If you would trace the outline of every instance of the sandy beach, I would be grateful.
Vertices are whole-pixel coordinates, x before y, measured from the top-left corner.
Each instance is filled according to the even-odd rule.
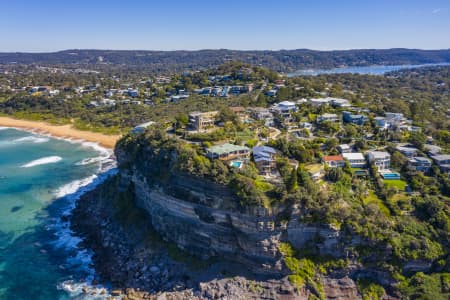
[[[53,125],[48,123],[37,121],[20,120],[8,117],[0,117],[0,126],[18,128],[35,132],[49,134],[56,137],[65,138],[80,139],[91,142],[95,142],[104,147],[112,149],[115,145],[117,141],[122,136],[118,135],[109,135],[98,133],[86,131],[79,130],[74,128],[70,125]]]

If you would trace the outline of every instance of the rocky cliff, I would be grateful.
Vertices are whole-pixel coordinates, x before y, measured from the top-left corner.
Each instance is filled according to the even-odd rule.
[[[280,276],[286,274],[287,270],[283,266],[279,246],[281,242],[290,242],[295,248],[304,248],[312,241],[320,253],[340,257],[345,256],[340,240],[340,232],[328,226],[311,226],[299,222],[298,212],[293,208],[289,208],[288,220],[278,220],[276,215],[263,208],[257,208],[243,213],[236,209],[235,198],[226,188],[203,179],[190,177],[183,174],[174,174],[166,185],[149,183],[145,175],[141,174],[138,168],[132,166],[120,172],[122,189],[127,189],[131,187],[134,193],[137,205],[147,211],[153,227],[166,241],[174,242],[180,249],[204,259],[217,256],[245,264],[258,274],[276,274]]]

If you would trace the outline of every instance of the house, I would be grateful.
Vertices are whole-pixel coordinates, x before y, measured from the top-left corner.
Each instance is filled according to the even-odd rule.
[[[176,103],[180,102],[182,100],[189,98],[189,95],[184,95],[185,94],[181,95],[173,95],[170,97],[170,101]]]
[[[366,161],[363,154],[361,153],[343,153],[342,156],[343,156],[345,160],[347,160],[352,168],[364,168],[366,165]]]
[[[436,145],[425,145],[425,150],[427,151],[428,155],[433,156],[440,154],[442,150],[441,147],[440,147]]]
[[[316,181],[321,179],[324,175],[324,169],[322,164],[312,164],[310,165],[306,165],[305,168],[312,180]]]
[[[139,134],[144,132],[146,129],[148,127],[156,123],[151,121],[149,122],[148,122],[138,125],[137,126],[133,128],[131,132],[135,134]]]
[[[432,163],[430,159],[423,157],[414,157],[409,159],[409,167],[414,170],[426,173],[427,172],[428,172],[431,167]]]
[[[277,94],[277,90],[273,89],[272,89],[266,92],[266,94],[267,96],[272,97],[276,96]]]
[[[444,165],[449,165],[450,163],[450,155],[448,154],[444,154],[440,155],[436,155],[431,157],[437,165],[441,166]]]
[[[342,155],[336,155],[334,156],[325,156],[322,158],[322,162],[332,168],[339,167],[344,167],[345,165],[345,161]]]
[[[346,107],[350,107],[350,101],[346,99],[336,98],[328,98],[331,105],[335,107],[339,107],[342,108]]]
[[[305,129],[312,130],[312,126],[313,126],[311,123],[307,122],[302,122],[301,121],[300,126]]]
[[[225,143],[225,144],[213,146],[207,149],[206,152],[206,156],[212,159],[217,159],[226,161],[229,160],[239,158],[243,159],[248,158],[249,154],[250,154],[250,150],[248,147],[230,144],[229,143]]]
[[[256,120],[264,120],[265,122],[265,126],[269,126],[267,127],[273,126],[274,121],[274,117],[272,113],[269,110],[269,109],[261,107],[251,107],[249,109],[251,117]]]
[[[283,101],[279,103],[278,103],[273,106],[272,107],[272,111],[273,111],[280,114],[286,113],[290,113],[295,112],[298,110],[296,105],[294,102],[288,101]]]
[[[298,108],[294,102],[287,101],[283,101],[272,106],[271,110],[274,114],[279,125],[289,131],[294,131],[298,129],[298,122],[296,122],[296,120],[293,115],[294,112],[297,112]]]
[[[137,90],[133,89],[128,89],[127,93],[129,97],[136,98],[134,97],[139,97],[139,92]]]
[[[386,118],[382,117],[375,117],[374,119],[378,127],[382,129],[387,129],[389,128]]]
[[[241,122],[245,122],[248,118],[248,114],[246,109],[244,107],[240,106],[236,107],[229,107],[231,111],[232,111],[238,116],[241,121]]]
[[[385,117],[381,117],[379,116],[374,118],[379,128],[386,129],[401,128],[403,127],[407,130],[409,126],[404,124],[408,123],[407,122],[406,118],[404,117],[402,113],[398,113],[386,112]]]
[[[371,152],[367,152],[367,156],[369,163],[372,163],[376,165],[379,171],[382,170],[386,170],[390,168],[390,155],[388,152],[380,151],[369,151]]]
[[[275,154],[276,156],[276,150],[270,147],[266,146],[257,146],[252,149],[253,153],[253,158],[260,175],[266,176],[270,176],[274,174],[277,170],[276,167]]]
[[[417,155],[418,149],[414,147],[406,146],[400,146],[400,145],[396,147],[396,150],[403,154],[404,155],[408,157],[413,157]]]
[[[313,107],[317,107],[325,105],[328,105],[330,103],[330,99],[328,98],[313,98],[309,100],[309,102]]]
[[[198,111],[189,113],[189,126],[195,130],[198,131],[204,131],[209,128],[214,126],[216,116],[218,115],[218,111],[202,112],[196,112]]]
[[[352,148],[347,144],[342,144],[338,146],[338,150],[341,154],[344,153],[348,153],[352,152]]]
[[[349,123],[357,125],[362,125],[369,119],[365,116],[360,114],[353,114],[347,111],[344,111],[343,114],[343,120],[345,123]]]
[[[317,123],[328,122],[340,122],[340,119],[338,115],[336,114],[325,113],[317,117]]]

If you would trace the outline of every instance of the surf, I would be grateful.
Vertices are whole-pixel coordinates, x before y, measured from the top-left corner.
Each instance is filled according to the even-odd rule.
[[[31,161],[21,166],[21,168],[29,168],[41,165],[56,163],[62,160],[62,157],[58,156],[47,156],[49,157],[45,157]]]

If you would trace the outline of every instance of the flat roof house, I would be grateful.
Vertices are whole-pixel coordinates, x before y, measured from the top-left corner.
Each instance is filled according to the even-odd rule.
[[[251,117],[256,120],[264,120],[266,126],[273,126],[273,115],[269,110],[269,109],[262,107],[252,107],[248,109],[250,112]]]
[[[259,173],[264,176],[268,176],[273,175],[274,171],[276,171],[276,163],[275,159],[276,151],[275,149],[267,146],[257,146],[252,149],[253,153],[253,158],[257,168],[258,168]]]
[[[428,172],[431,167],[432,163],[431,160],[424,157],[414,157],[410,159],[409,160],[409,164],[410,168],[417,171],[426,173],[427,172]]]
[[[327,122],[340,122],[340,119],[338,115],[336,114],[325,113],[317,117],[317,121],[318,123]]]
[[[297,105],[293,102],[288,101],[284,101],[274,105],[271,109],[280,125],[284,128],[285,128],[289,131],[292,131],[298,129],[298,124],[292,114],[298,110]]]
[[[368,160],[370,163],[374,163],[377,167],[379,171],[382,170],[386,170],[390,168],[390,159],[391,155],[387,152],[381,151],[369,151],[371,152],[367,152],[367,156]]]
[[[248,147],[230,144],[229,143],[225,143],[225,144],[213,146],[207,149],[206,152],[206,156],[212,159],[216,159],[225,160],[225,161],[237,158],[248,158],[249,154],[250,154],[250,150]]]
[[[348,153],[352,152],[352,148],[347,144],[342,144],[338,146],[338,149],[341,154],[344,153]]]
[[[366,165],[366,161],[364,155],[361,153],[343,153],[342,155],[349,163],[352,168],[364,168]]]
[[[350,107],[350,101],[346,99],[338,98],[327,98],[329,99],[332,106],[344,108],[342,107]]]
[[[214,126],[216,116],[218,115],[218,111],[212,111],[208,112],[193,112],[189,113],[189,125],[195,130],[199,131],[203,131],[210,127]]]
[[[450,163],[450,155],[448,154],[444,154],[440,155],[436,155],[431,157],[437,165],[441,166],[444,165],[449,165]]]
[[[425,147],[424,147],[428,154],[433,156],[436,155],[440,154],[442,150],[441,147],[440,147],[436,145],[431,145],[431,144],[429,145],[425,145]]]
[[[365,116],[360,114],[353,114],[347,111],[344,111],[343,114],[343,120],[345,123],[349,123],[357,125],[362,125],[369,119]]]
[[[417,155],[418,149],[414,147],[404,146],[397,146],[396,149],[398,151],[404,155],[408,157],[413,157]]]
[[[342,155],[336,155],[334,156],[324,156],[322,159],[322,161],[330,167],[332,168],[339,167],[344,167],[345,165],[345,161]]]
[[[313,98],[309,100],[309,102],[312,106],[317,107],[325,105],[328,105],[330,103],[330,99],[328,98]]]

